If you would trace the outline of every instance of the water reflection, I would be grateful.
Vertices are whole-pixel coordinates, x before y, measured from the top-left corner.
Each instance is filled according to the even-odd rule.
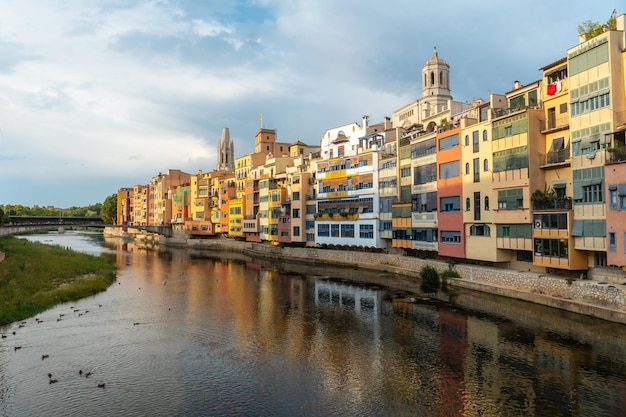
[[[117,257],[119,281],[106,292],[76,303],[61,305],[40,315],[41,324],[31,318],[22,329],[16,324],[0,330],[8,338],[0,340],[0,415],[229,415],[490,416],[619,416],[626,407],[626,345],[622,326],[511,300],[466,291],[429,297],[419,293],[419,284],[393,275],[332,268],[302,265],[258,260],[243,255],[181,250],[155,251],[116,239],[104,243]],[[57,384],[48,384],[48,372],[60,379]],[[78,375],[80,370],[94,372],[90,378]],[[98,389],[97,383],[106,383],[106,389]]]

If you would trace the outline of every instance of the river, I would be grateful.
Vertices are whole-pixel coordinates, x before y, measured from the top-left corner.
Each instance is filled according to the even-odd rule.
[[[239,254],[217,254],[177,249],[153,251],[94,233],[66,232],[23,237],[114,258],[118,266],[117,281],[107,291],[86,299],[57,306],[33,318],[0,329],[0,416],[484,416],[622,416],[626,411],[626,342],[624,326],[510,299],[469,291],[420,294],[415,283],[390,274],[255,260]]]

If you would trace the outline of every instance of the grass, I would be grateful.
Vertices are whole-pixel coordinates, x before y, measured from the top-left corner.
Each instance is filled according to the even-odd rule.
[[[33,316],[57,304],[86,297],[105,290],[115,281],[115,266],[113,262],[101,257],[80,253],[58,246],[52,246],[13,237],[2,237],[0,241],[0,251],[5,253],[6,258],[0,265],[0,326]]]

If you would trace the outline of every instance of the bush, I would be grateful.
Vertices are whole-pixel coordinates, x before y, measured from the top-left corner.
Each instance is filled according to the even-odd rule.
[[[454,270],[447,270],[441,273],[441,278],[445,279],[448,278],[460,278],[460,275]]]
[[[420,271],[420,277],[422,281],[425,286],[434,287],[438,287],[440,284],[440,278],[439,274],[435,268],[429,265],[424,265]]]

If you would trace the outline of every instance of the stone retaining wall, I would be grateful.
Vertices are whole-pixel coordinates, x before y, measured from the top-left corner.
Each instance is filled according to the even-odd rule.
[[[452,266],[444,262],[402,255],[346,251],[328,250],[316,248],[282,247],[260,243],[244,242],[231,239],[186,239],[181,237],[169,238],[160,237],[158,243],[163,245],[193,248],[212,251],[231,250],[241,251],[251,255],[277,259],[288,258],[305,263],[323,263],[335,266],[339,265],[393,272],[413,277],[419,277],[419,272],[424,265],[430,265],[440,272],[447,270]],[[469,286],[473,283],[553,297],[562,300],[576,300],[600,306],[626,308],[626,295],[623,288],[588,280],[575,280],[531,272],[462,264],[457,264],[452,267]],[[454,285],[457,280],[453,279],[449,282]],[[503,293],[494,289],[493,293]]]

